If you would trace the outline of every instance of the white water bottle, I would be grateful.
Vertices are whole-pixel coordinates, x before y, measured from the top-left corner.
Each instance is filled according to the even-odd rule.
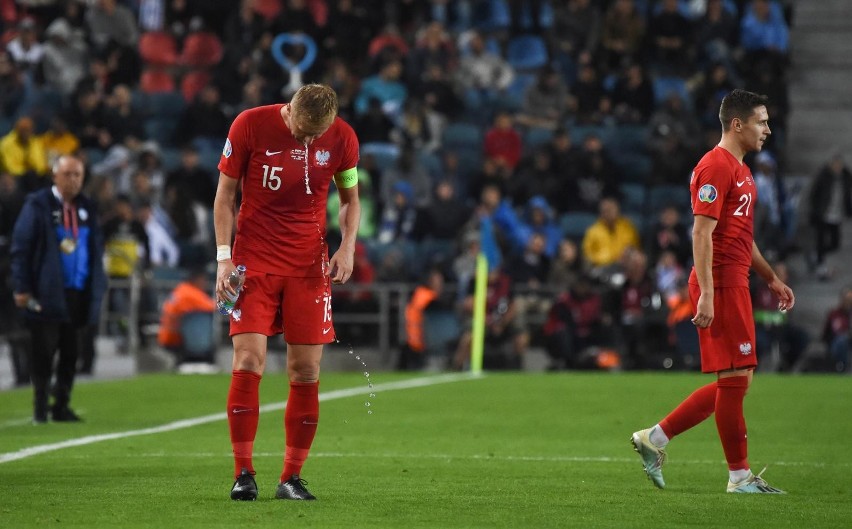
[[[225,293],[226,299],[217,301],[217,308],[220,314],[227,316],[229,315],[239,322],[241,315],[239,310],[234,311],[234,306],[244,285],[246,274],[246,267],[243,265],[238,265],[234,271],[230,275],[228,279],[231,286],[236,292],[232,295]]]

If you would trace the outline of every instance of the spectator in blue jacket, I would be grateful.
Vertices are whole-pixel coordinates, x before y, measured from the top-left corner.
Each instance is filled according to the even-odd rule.
[[[62,422],[76,422],[80,419],[69,405],[78,359],[81,327],[97,322],[102,298],[106,289],[106,278],[103,267],[103,243],[94,203],[81,193],[84,176],[83,162],[71,156],[61,156],[53,166],[53,186],[31,193],[27,198],[13,229],[10,253],[15,305],[25,312],[32,339],[31,378],[34,390],[34,424],[46,423],[48,416],[48,392],[54,373],[54,355],[59,350],[51,411],[52,420]]]

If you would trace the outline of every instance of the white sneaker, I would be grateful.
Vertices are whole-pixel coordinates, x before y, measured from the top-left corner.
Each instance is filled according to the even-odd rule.
[[[665,485],[661,469],[666,460],[667,456],[665,450],[658,447],[651,442],[649,438],[651,428],[632,433],[631,442],[635,450],[640,456],[646,473],[655,486],[662,489]]]
[[[786,494],[785,491],[772,487],[761,477],[766,468],[764,468],[759,474],[755,476],[750,471],[748,476],[742,480],[736,483],[729,481],[727,487],[727,493],[756,493],[779,494]]]

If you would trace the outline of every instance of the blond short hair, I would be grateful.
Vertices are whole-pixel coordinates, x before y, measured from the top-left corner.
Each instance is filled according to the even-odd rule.
[[[330,127],[338,112],[338,100],[336,92],[329,85],[317,84],[307,84],[298,89],[291,99],[291,106],[298,120],[298,124],[301,129],[309,133],[323,131]]]

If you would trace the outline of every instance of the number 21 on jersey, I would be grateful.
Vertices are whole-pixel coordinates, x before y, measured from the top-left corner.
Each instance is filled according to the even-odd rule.
[[[752,200],[752,193],[748,193],[746,194],[742,194],[739,199],[740,205],[736,209],[733,214],[735,216],[749,216],[750,207]]]

